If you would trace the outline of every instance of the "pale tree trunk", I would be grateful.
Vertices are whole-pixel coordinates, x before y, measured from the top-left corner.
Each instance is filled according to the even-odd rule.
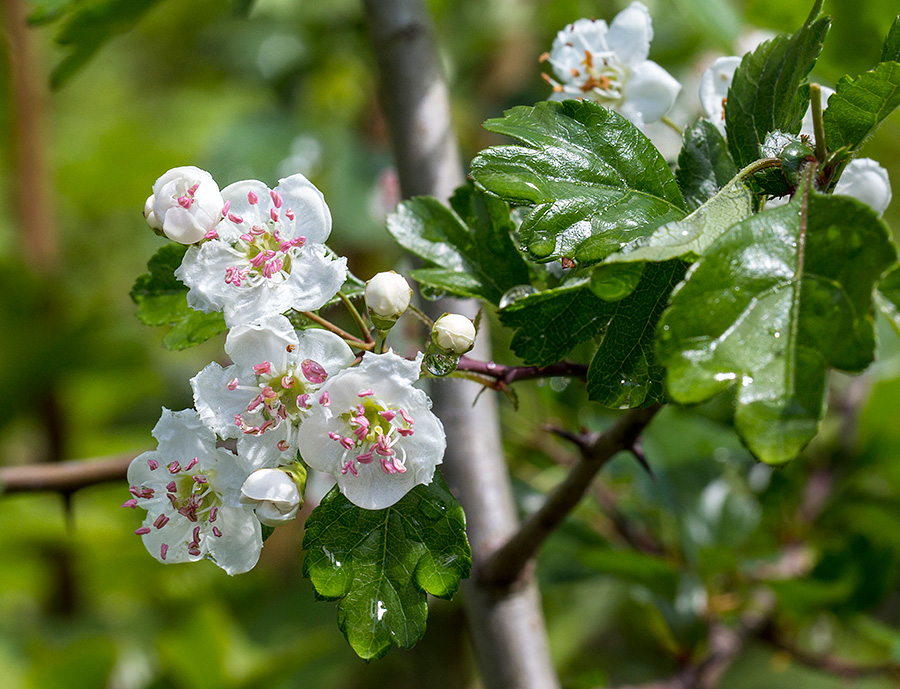
[[[483,684],[491,689],[555,689],[560,685],[551,661],[536,582],[530,567],[511,588],[499,590],[478,579],[478,567],[517,530],[518,524],[509,478],[502,450],[495,393],[487,391],[473,404],[481,386],[464,380],[438,381],[433,387],[435,408],[447,431],[448,445],[442,472],[467,513],[467,534],[473,548],[474,576],[463,585],[462,593],[471,637]],[[465,181],[451,121],[449,99],[429,18],[421,0],[363,0],[379,74],[381,104],[389,127],[403,197],[425,194],[447,201],[453,190]],[[479,305],[474,301],[445,299],[437,304],[438,312],[453,311],[474,317]],[[490,360],[491,354],[487,329],[483,325],[472,357]]]

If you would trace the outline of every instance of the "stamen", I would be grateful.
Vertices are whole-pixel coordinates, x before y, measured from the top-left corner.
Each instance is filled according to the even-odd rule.
[[[168,471],[173,475],[179,472],[181,469],[180,463],[177,461],[172,461],[167,467]]]
[[[370,463],[373,459],[373,455],[374,447],[367,452],[362,454],[356,455],[356,460],[361,463],[366,464]]]
[[[365,390],[361,390],[357,395],[357,396],[363,398],[361,397],[373,396],[375,392],[371,389],[367,389]]]
[[[176,493],[177,491],[177,486],[175,481],[173,479],[166,487],[168,492],[172,493]]]
[[[282,439],[282,440],[278,441],[277,446],[278,449],[283,452],[288,450],[290,446],[288,442],[286,440]]]
[[[213,506],[210,511],[210,514],[208,520],[210,523],[215,521],[217,517],[218,512],[218,508],[217,506]]]
[[[274,204],[275,208],[281,208],[283,201],[281,194],[279,192],[272,190],[274,191],[270,191],[270,195]]]
[[[346,462],[342,469],[342,474],[347,475],[348,471],[354,475],[354,476],[358,476],[358,472],[354,465],[353,460]]]
[[[405,410],[401,408],[401,409],[398,410],[401,416],[407,424],[412,425],[413,425],[414,422],[412,418]]]
[[[324,391],[319,399],[319,403],[324,407],[329,407],[331,403],[329,391]]]
[[[279,217],[277,212],[274,208],[270,208],[270,216],[273,221],[277,223],[279,221]]]
[[[233,391],[237,389],[239,382],[238,378],[233,378],[226,386],[229,390]]]
[[[258,202],[258,197],[253,191],[249,191],[247,195],[248,201],[251,205],[256,205]]]
[[[328,375],[323,366],[317,362],[310,359],[306,359],[301,362],[301,370],[304,376],[311,382],[315,384],[320,384],[324,383],[328,376]]]
[[[195,475],[191,477],[197,485],[208,484],[208,478],[204,475]]]
[[[396,414],[396,410],[387,410],[379,412],[379,415],[386,419],[386,420],[390,422],[395,418]]]
[[[137,504],[137,500],[133,498],[128,500],[127,500],[120,506],[123,508],[136,508]]]
[[[160,514],[154,522],[153,525],[156,529],[160,529],[164,527],[171,519],[164,514]]]
[[[244,222],[242,217],[235,214],[231,214],[229,213],[227,217],[232,222],[239,225],[244,223],[242,222]]]
[[[225,217],[227,216],[231,205],[231,201],[229,200],[224,203],[222,211],[222,216]]]
[[[220,237],[215,229],[211,229],[204,234],[204,238],[207,239],[217,239]]]
[[[212,529],[213,535],[216,537],[222,537],[222,532],[218,529],[219,528],[214,526]]]
[[[133,531],[137,535],[142,535],[149,534],[151,530],[149,527],[145,527],[143,526]]]
[[[290,389],[294,385],[296,381],[293,376],[285,375],[281,380],[282,387],[286,389]]]
[[[160,551],[161,559],[164,560],[166,559],[166,555],[169,548],[168,544],[162,543]]]
[[[148,465],[151,470],[155,470],[159,467],[159,463],[157,460],[153,459],[148,459],[147,462]]]
[[[189,471],[197,464],[199,460],[198,457],[194,457],[184,468],[184,471]]]
[[[286,217],[288,217],[288,219],[292,221],[295,219],[295,215],[291,208],[287,208],[285,212]]]

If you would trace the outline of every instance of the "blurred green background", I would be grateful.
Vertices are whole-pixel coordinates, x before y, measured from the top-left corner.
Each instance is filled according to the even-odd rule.
[[[215,0],[149,2],[133,29],[123,0],[41,0],[25,4],[36,21],[28,33],[32,57],[16,52],[6,22],[0,102],[0,424],[0,465],[103,456],[147,449],[162,406],[180,410],[193,404],[188,379],[221,352],[221,337],[182,353],[162,349],[163,328],[149,329],[135,320],[128,290],[162,240],[147,229],[140,212],[155,179],[172,166],[196,165],[211,172],[221,186],[249,177],[273,184],[282,176],[302,171],[322,189],[334,215],[333,246],[363,279],[402,260],[382,225],[396,191],[360,1],[264,0],[231,4]],[[851,665],[887,664],[885,672],[851,680],[859,688],[895,686],[900,652],[900,356],[896,334],[881,323],[881,360],[864,378],[835,378],[832,409],[819,439],[794,463],[775,471],[755,464],[731,432],[727,398],[691,410],[665,409],[643,443],[656,480],[623,455],[606,468],[593,495],[546,547],[539,568],[553,653],[566,688],[652,680],[703,654],[709,617],[736,614],[761,580],[778,595],[775,620],[732,666],[721,686],[832,688],[850,680],[806,666],[799,652],[837,655]],[[335,625],[334,605],[314,602],[311,586],[300,576],[300,524],[277,529],[254,572],[231,579],[209,562],[165,568],[149,557],[134,534],[140,515],[118,507],[128,496],[123,484],[81,490],[67,507],[56,494],[0,497],[0,684],[3,688],[393,687],[469,687],[476,683],[459,603],[434,602],[425,639],[415,648],[367,665],[354,656]],[[483,119],[548,96],[537,59],[564,25],[582,16],[612,18],[626,2],[567,0],[430,0],[465,160],[496,140],[479,127]],[[775,0],[648,0],[656,31],[650,54],[685,84],[674,119],[686,124],[699,114],[695,83],[712,58],[738,51],[754,30],[795,30],[809,12],[806,4]],[[587,401],[581,384],[522,384],[519,411],[503,401],[506,440],[524,512],[563,475],[571,450],[537,430],[543,422],[600,429],[611,417]],[[895,1],[827,0],[835,21],[814,76],[826,84],[873,67],[897,8]],[[53,74],[63,82],[38,103],[46,185],[23,203],[14,191],[23,165],[17,157],[11,65],[27,59],[42,84]],[[900,118],[894,116],[864,149],[900,181]],[[28,221],[44,211],[57,260],[41,258]],[[631,548],[616,519],[628,521],[661,554]],[[770,571],[784,553],[796,553],[795,571]],[[105,17],[113,37],[92,32],[90,18]],[[505,334],[497,333],[497,360],[515,363],[503,349]],[[885,219],[900,228],[900,203],[894,202]]]

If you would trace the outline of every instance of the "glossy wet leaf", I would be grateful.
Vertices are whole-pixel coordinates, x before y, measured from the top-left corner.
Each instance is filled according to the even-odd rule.
[[[187,248],[181,244],[169,243],[160,248],[148,262],[149,272],[138,277],[131,291],[131,297],[137,306],[136,316],[144,323],[151,326],[168,325],[173,326],[163,338],[163,345],[170,350],[179,350],[199,344],[224,331],[226,327],[222,313],[216,312],[207,314],[190,308],[187,303],[187,287],[172,274],[180,265]]]
[[[900,105],[900,62],[885,62],[878,65],[872,70],[852,79],[846,75],[838,82],[835,93],[828,99],[828,107],[824,113],[824,122],[827,142],[830,149],[834,150],[845,147],[856,149],[871,135],[880,123]]]
[[[794,134],[800,131],[802,118],[808,106],[807,90],[802,87],[820,52],[831,21],[828,17],[818,18],[823,0],[818,0],[802,28],[796,34],[779,36],[762,44],[752,53],[745,56],[735,73],[725,106],[725,116],[730,151],[737,166],[742,168],[759,157],[759,145],[764,142],[768,133],[777,130]]]
[[[676,179],[688,209],[692,211],[711,198],[737,174],[737,170],[729,152],[727,143],[717,128],[709,121],[701,119],[684,131],[683,146],[679,155]]]
[[[685,214],[684,201],[667,163],[645,135],[622,116],[592,102],[571,100],[562,102],[541,102],[534,106],[520,106],[507,111],[504,117],[487,121],[484,128],[519,140],[523,145],[493,147],[481,152],[472,162],[471,174],[479,186],[515,204],[533,206],[521,224],[520,235],[524,248],[539,262],[567,257],[584,264],[597,262],[669,221],[679,219]]]
[[[641,263],[615,263],[607,262],[597,266],[591,273],[590,288],[595,295],[608,302],[612,302],[620,300],[632,293],[639,283],[645,266]]]
[[[828,368],[860,372],[872,361],[874,348],[872,289],[880,274],[897,259],[885,225],[868,207],[848,197],[826,196],[805,190],[786,206],[765,211],[732,227],[709,248],[672,297],[672,304],[660,321],[658,352],[667,370],[667,387],[674,400],[685,403],[703,401],[733,384],[737,385],[735,426],[746,444],[762,460],[773,463],[786,461],[797,455],[815,434],[823,411]]]
[[[890,271],[886,273],[878,285],[875,294],[876,303],[882,314],[886,316],[899,335],[900,333],[900,265],[893,267]]]
[[[894,21],[886,37],[881,56],[881,62],[900,62],[900,15]]]
[[[753,196],[738,176],[716,194],[684,219],[664,225],[632,247],[609,258],[607,262],[663,261],[678,257],[691,261],[700,257],[713,242],[734,224],[748,217],[752,213]]]
[[[515,329],[510,347],[526,364],[539,366],[553,363],[563,358],[578,344],[602,335],[588,370],[588,391],[590,399],[610,407],[636,407],[664,400],[663,370],[656,361],[653,349],[653,334],[657,320],[667,304],[670,293],[685,271],[680,261],[646,265],[636,287],[625,297],[615,301],[606,301],[595,294],[587,281],[524,297],[499,312],[501,323]]]
[[[382,510],[365,510],[352,504],[335,488],[329,492],[307,520],[304,541],[304,576],[310,579],[319,597],[338,601],[338,624],[354,651],[364,659],[379,658],[388,651],[392,643],[402,648],[410,648],[424,635],[427,612],[426,594],[449,599],[470,571],[471,553],[465,534],[465,518],[461,507],[447,488],[440,474],[436,473],[431,485],[419,485],[393,506]]]
[[[451,199],[449,208],[433,197],[418,197],[402,203],[388,219],[388,230],[401,246],[424,259],[434,266],[411,273],[413,278],[432,287],[458,295],[482,298],[497,304],[505,292],[513,286],[529,282],[528,266],[514,245],[510,234],[513,229],[509,208],[505,202],[476,189],[469,184],[459,188]]]

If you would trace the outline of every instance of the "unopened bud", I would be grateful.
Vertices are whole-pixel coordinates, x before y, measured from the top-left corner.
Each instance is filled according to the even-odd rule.
[[[192,166],[184,166],[169,170],[157,180],[153,187],[153,193],[145,206],[144,214],[150,226],[172,240],[184,244],[192,244],[204,239],[207,233],[214,229],[221,219],[224,201],[217,185],[209,173]]]
[[[144,217],[151,229],[152,229],[158,234],[163,235],[162,230],[162,223],[161,223],[153,210],[155,202],[155,195],[151,194],[146,200],[143,212]]]
[[[473,348],[476,334],[476,330],[472,321],[464,316],[457,314],[444,314],[435,322],[432,332],[432,340],[435,345],[446,352],[461,356]]]
[[[412,292],[405,278],[393,271],[388,271],[377,274],[367,282],[365,293],[366,304],[373,322],[379,330],[389,330],[401,315],[405,312],[409,305]]]
[[[246,479],[241,489],[240,503],[255,505],[256,516],[261,523],[267,526],[274,527],[287,523],[295,517],[302,502],[301,492],[296,480],[287,471],[266,468],[255,471]]]

